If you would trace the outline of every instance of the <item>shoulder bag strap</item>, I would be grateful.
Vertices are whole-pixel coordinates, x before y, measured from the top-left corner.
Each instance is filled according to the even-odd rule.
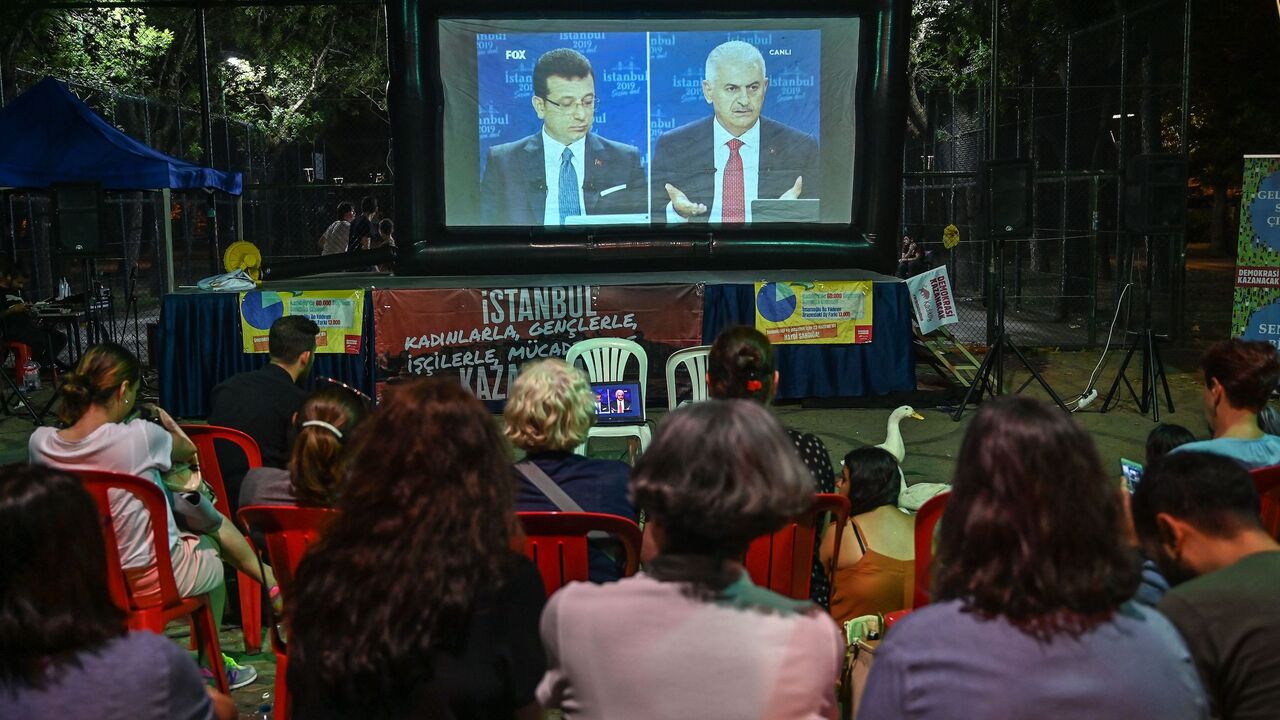
[[[575,501],[549,476],[531,461],[525,460],[515,465],[515,469],[547,497],[558,510],[564,512],[584,512],[583,508]],[[593,531],[587,534],[587,539],[595,541],[613,541],[614,539],[609,533],[602,531]],[[615,553],[604,547],[597,545],[595,547],[605,554],[609,559],[615,563],[621,564]]]

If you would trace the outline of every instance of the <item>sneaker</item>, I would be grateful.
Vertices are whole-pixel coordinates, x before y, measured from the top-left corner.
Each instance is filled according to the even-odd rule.
[[[256,669],[251,666],[241,665],[228,656],[223,654],[224,669],[230,690],[235,690],[247,686],[256,680],[258,676]],[[201,672],[203,678],[208,682],[213,682],[213,671],[202,667]]]

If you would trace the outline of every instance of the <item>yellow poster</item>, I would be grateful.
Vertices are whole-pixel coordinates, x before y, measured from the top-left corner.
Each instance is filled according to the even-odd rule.
[[[364,289],[351,290],[289,291],[249,291],[240,294],[240,312],[244,353],[268,353],[268,336],[271,325],[279,318],[288,315],[300,315],[313,320],[320,328],[316,349],[317,353],[358,354],[361,350],[361,330],[363,323]]]
[[[872,342],[872,281],[821,281],[817,282],[756,282],[755,287],[756,328],[763,333],[775,344],[859,344]]]

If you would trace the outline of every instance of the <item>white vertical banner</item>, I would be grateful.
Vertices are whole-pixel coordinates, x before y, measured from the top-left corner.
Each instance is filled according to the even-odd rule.
[[[945,265],[927,271],[906,280],[912,303],[913,312],[922,334],[927,334],[944,325],[958,323],[958,318]]]

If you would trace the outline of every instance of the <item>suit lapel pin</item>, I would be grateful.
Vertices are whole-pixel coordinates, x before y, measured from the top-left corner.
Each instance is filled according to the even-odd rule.
[[[776,152],[776,148],[771,146],[768,150],[768,154],[772,155],[777,153]]]
[[[597,167],[602,167],[603,165],[603,161],[598,158],[594,160],[594,165]]]

